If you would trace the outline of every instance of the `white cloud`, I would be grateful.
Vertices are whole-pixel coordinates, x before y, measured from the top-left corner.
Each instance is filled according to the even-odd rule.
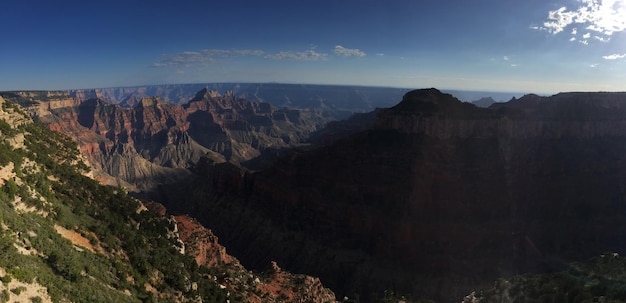
[[[264,54],[264,51],[260,50],[234,50],[212,49],[206,49],[199,51],[186,51],[171,55],[166,55],[158,61],[152,64],[153,67],[182,67],[194,65],[204,65],[212,63],[218,58],[223,58],[239,56],[260,56]]]
[[[306,50],[308,51],[299,52],[287,51],[283,51],[276,53],[266,55],[265,58],[273,60],[299,60],[310,61],[327,60],[328,55],[323,53],[319,53],[313,50]]]
[[[375,55],[381,57],[385,55],[384,53],[378,53]]]
[[[604,56],[602,57],[606,60],[614,60],[621,59],[626,57],[626,53],[624,54],[613,54]]]
[[[348,57],[351,56],[363,57],[366,56],[366,53],[358,49],[349,49],[344,47],[340,45],[336,45],[333,50],[335,54]]]
[[[581,40],[578,42],[584,45],[588,45],[589,44],[588,40]]]
[[[575,12],[566,11],[567,7],[562,7],[557,10],[548,12],[548,21],[544,22],[543,26],[550,32],[556,34],[563,31],[567,26],[573,23],[576,16]]]
[[[514,67],[518,67],[518,64],[512,64],[509,66]]]
[[[594,68],[598,66],[598,64],[590,64],[589,67]]]
[[[553,34],[557,34],[563,31],[570,25],[582,25],[587,30],[597,33],[597,36],[601,38],[595,40],[602,41],[608,41],[609,36],[617,32],[621,32],[626,30],[626,2],[622,0],[578,0],[579,4],[577,8],[570,10],[566,7],[560,7],[559,9],[548,12],[547,20],[540,26],[531,26],[532,29],[541,30],[545,30]],[[578,34],[578,28],[573,28],[570,34],[574,36]],[[584,39],[591,37],[591,33],[588,33],[583,36]]]
[[[508,61],[509,59],[509,57],[507,56],[503,56],[503,60]]]
[[[576,38],[574,37],[572,37],[568,40],[571,41],[576,41]]]
[[[593,38],[599,41],[604,42],[608,42],[610,39],[610,37],[606,37],[594,36]]]
[[[300,52],[288,51],[282,51],[274,53],[268,53],[262,50],[246,50],[248,49],[239,50],[207,49],[199,51],[186,51],[170,55],[164,55],[163,58],[152,64],[152,67],[160,68],[171,67],[177,68],[211,64],[217,60],[226,58],[250,56],[257,57],[274,60],[298,60],[311,61],[326,60],[329,54],[319,53],[312,49]]]

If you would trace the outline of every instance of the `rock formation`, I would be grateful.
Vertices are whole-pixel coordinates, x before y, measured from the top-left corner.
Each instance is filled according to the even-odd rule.
[[[236,97],[231,93],[221,96],[218,92],[202,89],[191,101],[184,105],[169,104],[156,97],[144,97],[127,101],[133,108],[125,108],[98,98],[83,100],[79,97],[91,97],[86,93],[72,92],[73,97],[61,92],[53,94],[57,98],[50,98],[48,94],[6,94],[11,98],[25,106],[32,115],[52,129],[76,137],[81,150],[95,170],[99,179],[108,184],[120,185],[133,190],[153,189],[157,184],[174,182],[191,176],[188,170],[202,157],[208,156],[219,162],[230,160],[240,162],[257,157],[267,148],[284,148],[301,144],[307,139],[309,134],[321,128],[329,119],[314,110],[278,109],[265,102],[252,102]]]
[[[198,265],[207,267],[216,274],[217,281],[237,299],[246,302],[280,302],[303,303],[336,303],[334,292],[324,287],[318,278],[299,274],[294,274],[281,270],[275,262],[271,262],[271,268],[265,272],[259,274],[246,270],[237,259],[227,253],[225,247],[218,243],[218,238],[214,234],[188,215],[177,215],[172,217],[177,227],[178,236],[185,246],[185,254],[194,257]],[[149,209],[162,216],[166,216],[166,210],[161,204],[147,200],[146,205]]]

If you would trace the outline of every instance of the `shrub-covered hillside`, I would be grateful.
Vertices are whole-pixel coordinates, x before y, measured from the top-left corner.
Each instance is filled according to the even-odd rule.
[[[464,299],[463,303],[479,302],[486,303],[532,303],[553,302],[557,303],[564,302],[604,302],[609,303],[626,302],[626,259],[616,253],[608,253],[593,258],[584,262],[569,264],[565,264],[555,260],[551,260],[553,266],[565,267],[560,271],[541,274],[526,274],[496,280],[491,287],[472,293]]]
[[[206,268],[199,267],[192,258],[181,253],[182,247],[172,222],[145,210],[141,204],[122,190],[102,186],[86,176],[89,169],[83,162],[73,141],[34,123],[18,108],[0,98],[0,224],[0,302],[225,302],[228,294],[219,287]]]

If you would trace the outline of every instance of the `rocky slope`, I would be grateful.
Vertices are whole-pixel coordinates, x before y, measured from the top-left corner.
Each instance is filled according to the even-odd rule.
[[[334,293],[323,286],[318,278],[299,274],[292,274],[281,269],[275,262],[271,262],[271,268],[259,274],[248,271],[240,264],[238,260],[226,253],[226,249],[218,243],[218,239],[211,231],[206,229],[195,220],[185,215],[174,216],[181,239],[185,244],[186,254],[194,256],[197,263],[214,269],[217,278],[222,286],[243,302],[260,302],[329,303],[336,302]]]
[[[372,300],[388,289],[415,297],[445,301],[460,300],[473,289],[498,277],[531,271],[548,271],[561,268],[559,264],[587,258],[608,251],[622,251],[626,244],[622,236],[626,220],[625,205],[626,93],[574,93],[543,97],[528,95],[488,109],[479,108],[432,89],[409,92],[397,106],[379,111],[372,127],[313,151],[297,151],[279,159],[273,167],[257,172],[248,172],[230,164],[204,160],[194,170],[201,177],[183,187],[162,189],[170,194],[166,202],[173,210],[193,213],[221,235],[222,240],[243,262],[255,268],[275,259],[286,268],[318,276],[341,296],[356,293],[364,300]]]
[[[321,128],[329,118],[314,110],[278,109],[267,103],[249,101],[236,97],[231,92],[223,96],[215,92],[204,89],[185,105],[169,104],[155,97],[144,97],[136,101],[135,108],[124,108],[97,98],[84,100],[59,92],[54,93],[55,98],[51,98],[49,92],[34,93],[4,93],[6,97],[25,106],[30,113],[53,130],[71,135],[77,139],[83,153],[102,182],[139,190],[149,189],[160,183],[170,183],[190,177],[188,170],[200,157],[208,155],[216,161],[222,162],[227,160],[241,162],[258,156],[267,148],[284,148],[301,144],[305,141],[309,134]],[[78,97],[91,97],[84,94]]]

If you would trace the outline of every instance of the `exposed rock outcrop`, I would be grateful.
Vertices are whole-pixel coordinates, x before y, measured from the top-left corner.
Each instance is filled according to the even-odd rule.
[[[187,254],[192,255],[199,265],[205,265],[208,267],[220,266],[239,262],[236,259],[226,253],[226,248],[218,243],[218,238],[209,230],[205,228],[193,219],[185,215],[179,215],[173,217],[178,227],[179,235],[180,238],[185,244]]]
[[[217,236],[187,215],[177,215],[172,217],[176,225],[178,236],[185,246],[185,253],[195,258],[198,265],[207,266],[211,271],[216,273],[216,279],[236,298],[245,302],[280,302],[303,303],[336,303],[335,295],[331,290],[324,287],[318,278],[299,274],[294,274],[281,270],[275,262],[271,262],[271,268],[266,272],[259,274],[246,270],[237,259],[227,253],[225,247],[219,244]],[[165,208],[157,202],[146,202],[146,206],[160,215],[165,215]]]

